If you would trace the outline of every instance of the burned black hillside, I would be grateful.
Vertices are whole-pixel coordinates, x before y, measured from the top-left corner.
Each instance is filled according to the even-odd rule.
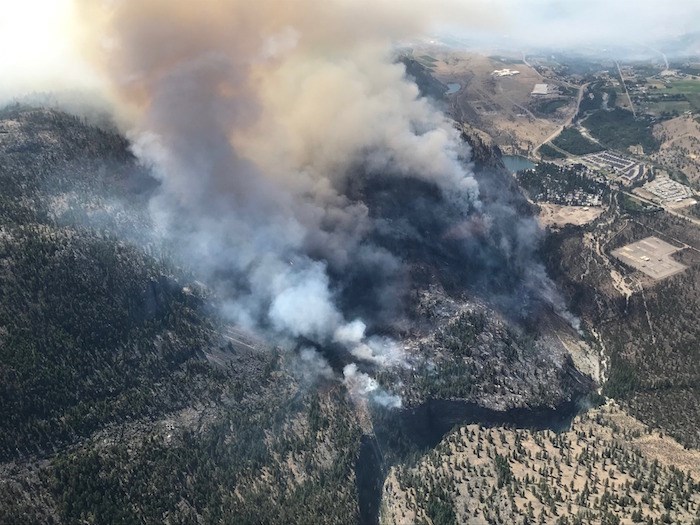
[[[305,384],[294,355],[260,347],[226,326],[217,314],[215,296],[175,263],[149,233],[148,200],[159,186],[131,155],[127,142],[119,135],[53,110],[13,107],[4,111],[0,125],[0,175],[3,181],[0,251],[2,266],[0,393],[2,412],[0,522],[70,523],[81,520],[105,523],[162,521],[166,515],[181,520],[257,522],[261,507],[270,520],[304,524],[323,508],[329,523],[356,523],[360,515],[354,471],[362,432],[370,432],[337,379]],[[343,298],[349,311],[391,313],[375,325],[398,338],[420,365],[379,374],[378,380],[416,406],[425,400],[457,399],[498,410],[572,403],[592,387],[561,352],[554,352],[507,313],[502,300],[488,301],[487,293],[507,295],[528,279],[523,260],[505,258],[479,228],[480,221],[447,203],[438,189],[423,180],[372,178],[347,190],[353,198],[365,202],[377,225],[368,241],[400,262],[404,273],[344,275],[337,280],[345,284]],[[511,221],[531,221],[511,204],[519,200],[517,193],[490,194],[485,182],[483,197],[500,245],[519,242],[505,226]],[[492,170],[476,176],[491,177],[495,188],[504,174]],[[518,248],[534,263],[534,244]],[[258,485],[263,472],[272,472],[275,480]],[[395,284],[400,294],[381,296]],[[382,287],[365,281],[388,278]],[[374,295],[359,293],[368,287],[380,291]],[[533,306],[534,318],[547,308]],[[93,496],[111,493],[109,502]],[[471,232],[459,229],[466,222]]]

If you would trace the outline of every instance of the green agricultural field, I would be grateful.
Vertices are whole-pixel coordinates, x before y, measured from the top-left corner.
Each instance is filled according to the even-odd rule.
[[[678,115],[684,113],[684,112],[693,110],[694,106],[688,101],[663,101],[661,102],[651,102],[646,107],[647,111],[655,115],[661,115],[665,114]]]
[[[686,98],[687,98],[689,103],[691,104],[694,111],[700,111],[700,93],[696,93],[694,94],[686,94]]]
[[[695,111],[700,111],[700,80],[687,79],[683,80],[671,81],[665,91],[670,94],[683,94]]]
[[[683,94],[691,93],[700,94],[700,80],[690,79],[686,79],[684,80],[670,81],[671,90],[676,93],[685,93]]]

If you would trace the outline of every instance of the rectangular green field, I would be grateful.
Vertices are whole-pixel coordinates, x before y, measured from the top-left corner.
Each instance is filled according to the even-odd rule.
[[[695,111],[700,111],[700,80],[694,80],[679,80],[670,82],[670,88],[668,88],[664,91],[670,94],[684,94],[692,106]]]
[[[695,94],[700,94],[700,80],[695,80],[692,79],[688,80],[679,80],[670,82],[671,87],[667,90],[672,93]]]
[[[696,93],[694,94],[686,94],[686,97],[693,107],[694,111],[700,111],[700,93]]]
[[[659,115],[665,112],[682,114],[682,112],[693,110],[693,105],[687,101],[666,101],[662,102],[652,102],[647,104],[647,110],[655,115]]]

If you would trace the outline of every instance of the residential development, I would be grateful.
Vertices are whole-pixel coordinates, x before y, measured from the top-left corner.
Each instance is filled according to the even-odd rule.
[[[656,179],[644,185],[643,188],[665,202],[680,202],[686,199],[692,198],[694,194],[691,188],[671,179],[667,175]]]
[[[587,166],[597,170],[610,172],[620,177],[621,181],[625,184],[631,184],[641,179],[646,173],[646,166],[642,163],[619,154],[608,150],[583,156],[581,159]]]

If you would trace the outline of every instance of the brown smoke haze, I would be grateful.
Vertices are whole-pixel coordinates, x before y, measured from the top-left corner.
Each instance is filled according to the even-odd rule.
[[[99,4],[84,2],[84,14],[89,22],[84,49],[92,50],[92,59],[105,74],[120,102],[130,109],[137,129],[167,136],[182,134],[183,116],[192,125],[213,126],[211,133],[224,132],[236,153],[260,167],[261,174],[293,191],[308,191],[307,185],[319,182],[301,179],[343,178],[361,150],[376,149],[378,167],[387,162],[404,171],[418,171],[444,180],[455,170],[453,134],[440,114],[419,98],[416,87],[405,81],[403,67],[391,62],[391,42],[417,35],[429,26],[436,6],[430,2],[339,0],[260,1],[238,0],[208,0],[192,3],[159,0],[121,1]],[[450,2],[440,2],[441,13],[449,12]],[[462,7],[457,11],[466,17],[468,12]]]
[[[347,188],[358,174],[421,178],[434,184],[464,211],[479,208],[478,189],[466,162],[470,154],[449,122],[405,78],[404,67],[391,61],[392,42],[418,35],[432,22],[433,2],[341,0],[209,0],[190,2],[126,0],[81,4],[83,48],[105,78],[129,124],[135,153],[159,175],[163,189],[151,206],[159,229],[180,248],[182,257],[210,278],[226,300],[224,311],[233,321],[252,328],[270,330],[278,337],[302,337],[318,344],[339,344],[358,359],[381,366],[404,365],[404,358],[393,340],[365,332],[372,320],[345,313],[339,303],[344,274],[359,272],[379,277],[365,293],[380,302],[372,313],[386,320],[399,310],[403,271],[400,257],[366,240],[368,233],[377,228],[363,201],[347,197]],[[350,364],[344,369],[348,386],[391,406],[399,403]],[[306,362],[314,362],[308,348],[303,355]],[[466,18],[477,15],[459,7]]]
[[[402,322],[412,281],[411,267],[446,267],[450,282],[486,287],[496,282],[506,301],[520,308],[534,293],[547,302],[556,302],[556,291],[533,257],[539,232],[533,220],[518,213],[502,188],[477,183],[469,161],[471,152],[449,120],[417,90],[391,52],[395,42],[417,37],[446,20],[466,26],[491,24],[500,14],[485,3],[378,0],[201,0],[195,3],[158,0],[80,0],[72,4],[71,30],[98,86],[112,102],[141,162],[151,168],[162,184],[149,205],[158,235],[190,267],[212,286],[221,300],[223,315],[233,323],[270,335],[276,341],[302,347],[298,361],[304,381],[331,375],[329,364],[313,347],[341,353],[345,383],[353,396],[390,406],[400,406],[400,399],[382,390],[363,370],[410,365],[391,335]]]

